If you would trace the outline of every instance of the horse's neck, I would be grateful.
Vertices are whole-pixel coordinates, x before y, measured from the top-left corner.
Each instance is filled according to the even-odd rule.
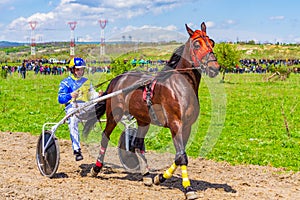
[[[198,94],[198,90],[201,78],[201,75],[199,70],[194,68],[192,64],[191,59],[189,48],[187,45],[186,45],[180,60],[179,61],[176,68],[187,80],[191,85],[193,88],[195,92],[195,94]]]

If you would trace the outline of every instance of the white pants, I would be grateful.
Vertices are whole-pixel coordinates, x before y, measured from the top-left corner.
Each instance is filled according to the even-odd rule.
[[[75,114],[68,119],[68,125],[70,132],[70,136],[72,143],[72,147],[74,151],[80,149],[80,133],[78,127],[79,122],[81,122],[81,120],[87,118],[87,112],[89,112],[89,115],[95,114],[95,109],[93,105],[81,111],[76,114]],[[71,103],[71,105],[67,106],[66,111],[67,114],[71,112],[75,109],[82,106],[85,103]]]

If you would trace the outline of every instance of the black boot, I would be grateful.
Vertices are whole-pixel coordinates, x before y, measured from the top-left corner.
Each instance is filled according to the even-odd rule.
[[[78,161],[83,160],[83,155],[82,157],[81,149],[77,149],[79,150],[74,150],[75,160]]]

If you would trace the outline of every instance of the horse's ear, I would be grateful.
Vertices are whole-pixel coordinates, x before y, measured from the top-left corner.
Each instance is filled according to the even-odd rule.
[[[188,32],[191,37],[194,33],[194,31],[193,30],[189,28],[187,24],[185,24],[187,32]]]
[[[214,47],[215,45],[215,44],[214,40],[210,39],[211,46]]]
[[[206,33],[206,26],[204,22],[202,22],[201,25],[201,31],[202,31]]]

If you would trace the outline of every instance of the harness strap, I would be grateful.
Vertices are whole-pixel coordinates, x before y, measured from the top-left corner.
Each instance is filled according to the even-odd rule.
[[[145,86],[143,93],[143,99],[146,101],[149,112],[150,117],[151,119],[156,125],[161,126],[163,125],[159,122],[159,121],[155,112],[152,105],[153,105],[151,100],[153,96],[154,87],[155,87],[157,80],[158,79],[153,79],[150,83]]]

